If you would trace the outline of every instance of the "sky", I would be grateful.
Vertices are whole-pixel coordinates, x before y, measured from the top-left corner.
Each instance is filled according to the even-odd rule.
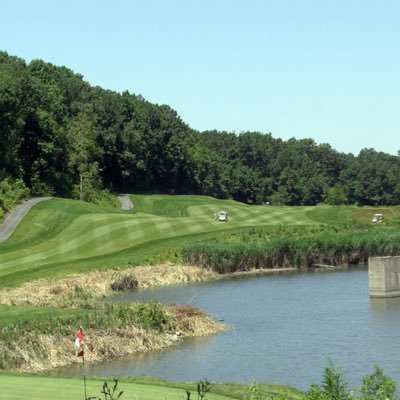
[[[232,132],[255,131],[272,134],[273,138],[312,138],[317,144],[328,143],[336,150],[357,155],[362,148],[369,148],[395,155],[400,149],[400,0],[124,0],[0,0],[0,50],[25,60],[40,59],[59,66],[63,65],[82,75],[89,84],[120,92],[127,90],[131,93],[140,94],[150,102],[170,105],[190,127],[200,131],[214,129]]]

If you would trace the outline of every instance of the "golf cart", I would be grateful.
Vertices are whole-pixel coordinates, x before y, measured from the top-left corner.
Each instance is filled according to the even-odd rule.
[[[383,221],[384,219],[384,218],[383,214],[374,214],[372,220],[373,223],[379,223]]]
[[[224,211],[220,211],[219,214],[219,218],[217,219],[221,222],[228,222],[228,213]]]

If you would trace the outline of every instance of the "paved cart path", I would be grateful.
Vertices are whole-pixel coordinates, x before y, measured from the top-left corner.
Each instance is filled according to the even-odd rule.
[[[26,201],[17,206],[0,226],[0,243],[1,243],[8,239],[25,216],[30,210],[33,206],[42,201],[47,200],[52,198],[50,197],[40,197],[38,198],[34,198]],[[121,203],[121,208],[124,210],[133,210],[133,204],[130,198],[130,194],[122,194],[118,196]]]
[[[0,243],[1,243],[8,239],[21,221],[33,206],[42,201],[51,199],[51,197],[40,197],[38,198],[34,198],[26,201],[17,206],[0,226]]]

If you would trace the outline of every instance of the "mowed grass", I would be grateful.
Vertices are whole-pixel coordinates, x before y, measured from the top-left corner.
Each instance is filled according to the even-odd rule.
[[[313,207],[284,207],[247,205],[230,200],[220,200],[210,197],[200,196],[137,195],[132,197],[135,206],[133,211],[124,211],[109,207],[103,207],[78,201],[57,198],[40,203],[32,209],[18,227],[10,239],[0,245],[0,287],[13,286],[25,281],[46,277],[63,276],[73,272],[81,273],[93,269],[115,268],[144,263],[155,263],[179,257],[179,250],[184,246],[200,239],[216,237],[227,232],[238,232],[249,228],[282,225],[305,225],[343,222],[355,218],[368,221],[376,210],[371,208],[317,206]],[[213,216],[215,211],[226,210],[229,214],[229,223],[214,221]],[[385,215],[399,216],[399,208],[384,209]]]
[[[84,367],[82,367],[82,378],[65,378],[9,374],[0,372],[0,400],[41,400],[45,399],[72,400],[85,398],[85,392],[83,379]],[[197,398],[196,383],[180,383],[163,381],[156,378],[144,377],[121,379],[118,384],[116,392],[123,391],[121,399],[132,400],[183,400],[187,398],[185,390],[191,390],[191,398]],[[212,385],[212,390],[205,395],[208,400],[220,400],[243,399],[249,397],[249,386],[233,383],[220,383]],[[261,394],[267,398],[273,398],[279,400],[299,400],[304,398],[304,394],[296,389],[282,385],[270,384],[259,384],[258,387]],[[96,378],[87,378],[86,383],[86,393],[88,397],[103,398],[101,392],[104,380]],[[109,386],[113,385],[112,379],[106,379]]]
[[[0,374],[0,400],[41,400],[46,399],[69,400],[77,400],[85,398],[84,393],[85,393],[83,379],[73,379],[15,375],[6,375]],[[173,400],[186,399],[185,389],[123,381],[118,383],[117,392],[122,389],[124,393],[120,399],[155,400]],[[102,380],[86,379],[86,392],[88,397],[104,398],[101,393],[103,382]],[[206,396],[210,400],[224,400],[233,399],[231,397],[210,393]],[[108,380],[109,386],[113,384],[112,380]]]
[[[62,199],[52,199],[36,205],[25,218],[9,240],[0,245],[0,287],[16,285],[24,281],[45,277],[65,275],[71,272],[81,272],[91,269],[107,268],[154,261],[159,256],[201,237],[218,235],[226,231],[232,231],[251,227],[283,224],[288,225],[316,224],[307,214],[313,208],[301,207],[280,207],[250,206],[228,200],[217,200],[213,198],[201,196],[175,196],[153,195],[151,196],[132,196],[135,207],[133,212],[101,207],[77,201]],[[223,210],[229,212],[230,220],[227,224],[213,220],[213,212]]]

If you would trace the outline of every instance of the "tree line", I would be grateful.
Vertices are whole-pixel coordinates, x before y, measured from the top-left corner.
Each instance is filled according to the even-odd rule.
[[[400,157],[369,149],[362,150],[357,156],[336,151],[328,144],[317,144],[311,139],[290,139],[286,141],[275,138],[269,133],[247,132],[196,131],[183,121],[174,109],[166,105],[152,104],[139,95],[127,92],[119,93],[87,84],[82,76],[65,67],[59,67],[40,60],[28,62],[0,51],[0,183],[0,198],[2,186],[23,185],[33,195],[53,195],[95,201],[104,194],[118,192],[189,194],[211,195],[220,198],[230,198],[243,202],[257,204],[312,205],[320,203],[336,204],[379,205],[400,204]]]

